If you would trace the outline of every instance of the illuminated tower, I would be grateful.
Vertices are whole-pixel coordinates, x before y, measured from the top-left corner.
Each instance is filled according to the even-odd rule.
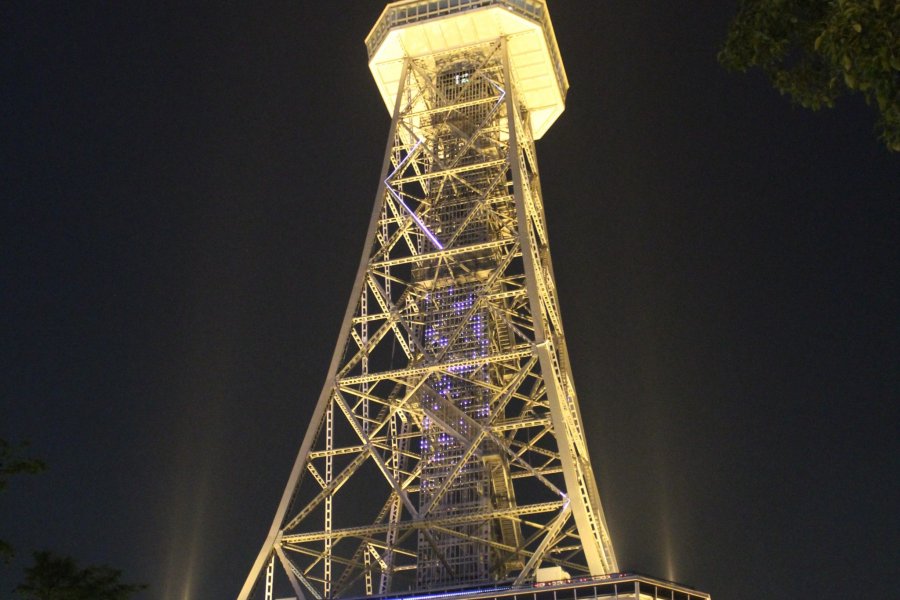
[[[258,588],[271,600],[277,570],[298,597],[324,599],[466,588],[468,592],[575,578],[594,583],[619,572],[587,451],[555,287],[534,144],[563,112],[568,83],[544,0],[407,0],[388,4],[366,41],[370,68],[392,117],[381,178],[360,264],[330,368],[272,526],[238,600],[245,600]],[[631,578],[609,593],[624,596],[641,592]]]

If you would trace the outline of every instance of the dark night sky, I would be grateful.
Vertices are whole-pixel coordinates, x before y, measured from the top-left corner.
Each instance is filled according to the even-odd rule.
[[[28,441],[51,468],[40,476],[17,479],[0,499],[0,536],[16,544],[21,557],[0,571],[0,597],[5,597],[31,548],[47,548],[124,569],[127,579],[151,584],[142,600],[234,598],[266,533],[326,371],[352,283],[377,185],[389,118],[368,73],[363,39],[383,7],[381,0],[253,3],[55,2],[15,1],[0,4],[0,324],[0,438]],[[874,118],[860,99],[846,97],[835,111],[814,114],[791,106],[760,76],[725,73],[714,60],[736,2],[591,1],[555,0],[550,6],[571,84],[567,112],[538,145],[557,279],[594,464],[621,566],[696,585],[720,600],[892,597],[900,562],[900,448],[898,444],[900,156],[887,154],[873,136]]]

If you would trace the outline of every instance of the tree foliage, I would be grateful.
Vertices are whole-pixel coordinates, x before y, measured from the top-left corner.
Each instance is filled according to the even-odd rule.
[[[896,0],[741,0],[737,14],[730,27],[724,47],[719,55],[720,62],[728,68],[742,72],[757,66],[769,76],[775,88],[803,106],[814,110],[833,106],[837,98],[846,93],[859,93],[879,112],[878,125],[881,138],[890,150],[900,153],[900,3]]]
[[[15,475],[38,473],[45,469],[44,463],[39,460],[22,456],[27,444],[14,445],[3,439],[0,439],[0,492],[4,491],[8,484],[9,478]],[[7,563],[14,554],[12,546],[0,538],[0,560]]]
[[[127,600],[147,586],[121,583],[121,572],[105,566],[94,566],[81,569],[73,558],[57,556],[49,552],[35,552],[33,565],[25,569],[25,579],[16,589],[17,597],[23,600]],[[14,445],[0,438],[0,492],[5,491],[10,477],[22,474],[36,474],[47,468],[42,461],[24,456],[25,444]],[[13,548],[6,542],[0,539],[0,556],[6,563],[13,555]]]
[[[121,583],[121,571],[101,566],[80,568],[73,559],[54,555],[48,552],[35,552],[34,557],[34,564],[25,570],[25,581],[14,590],[20,599],[27,600],[126,600],[147,586]]]
[[[7,486],[9,478],[14,475],[23,474],[35,474],[45,469],[45,465],[42,461],[22,456],[22,451],[27,448],[27,444],[14,445],[3,439],[0,439],[0,492],[4,491]]]

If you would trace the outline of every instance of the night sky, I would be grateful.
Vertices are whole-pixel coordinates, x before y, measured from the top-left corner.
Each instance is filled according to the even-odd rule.
[[[48,549],[124,569],[126,580],[150,584],[141,600],[229,599],[235,597],[269,527],[327,369],[356,271],[378,182],[389,118],[368,71],[363,40],[383,8],[382,0],[303,2],[13,2],[0,3],[0,438],[31,441],[30,452],[50,465],[44,475],[15,479],[0,499],[0,536],[18,547],[18,560],[0,570],[0,597],[7,597],[32,549]],[[900,155],[890,155],[874,137],[874,117],[860,98],[844,98],[833,112],[812,113],[790,105],[761,76],[727,73],[715,61],[736,1],[554,0],[549,5],[571,85],[566,112],[538,146],[552,250],[575,377],[603,502],[621,567],[697,586],[721,600],[894,597],[900,559],[900,322]]]

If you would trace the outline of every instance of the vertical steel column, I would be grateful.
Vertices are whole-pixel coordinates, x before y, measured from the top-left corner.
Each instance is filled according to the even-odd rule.
[[[273,584],[274,574],[275,556],[273,552],[266,571],[265,592],[265,600],[273,600]]]
[[[333,456],[332,452],[334,448],[334,401],[331,401],[326,412],[325,428],[326,440],[326,458],[325,481],[327,487],[333,480]],[[333,541],[330,535],[324,539],[324,598],[327,600],[331,598],[332,568],[332,551]],[[330,493],[325,499],[324,531],[329,535],[333,526],[333,498]]]
[[[364,555],[365,583],[366,595],[371,596],[373,593],[373,581],[371,569],[372,569],[372,557],[369,549],[366,547]]]

